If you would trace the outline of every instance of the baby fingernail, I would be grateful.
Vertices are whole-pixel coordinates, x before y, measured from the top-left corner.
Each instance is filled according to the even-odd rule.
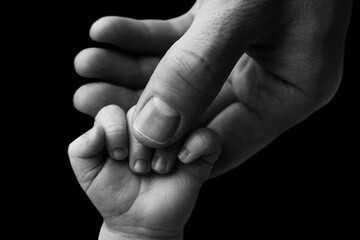
[[[114,159],[119,160],[121,160],[125,158],[127,154],[127,152],[125,151],[126,150],[120,147],[116,147],[118,148],[113,149],[112,154],[114,158]]]
[[[189,150],[185,148],[183,149],[182,149],[178,155],[179,160],[182,162],[186,162],[186,158],[187,158],[189,154]]]
[[[134,127],[137,131],[139,133],[155,143],[163,145],[170,141],[172,137],[176,131],[180,122],[180,113],[173,108],[161,99],[157,97],[152,97],[146,104],[141,111],[138,116],[135,122]]]
[[[160,157],[159,157],[155,159],[153,163],[153,169],[157,172],[161,173],[165,173],[167,170],[167,161]]]
[[[147,173],[149,170],[149,166],[148,161],[147,161],[143,159],[140,159],[136,160],[136,161],[134,165],[134,170],[139,173]]]

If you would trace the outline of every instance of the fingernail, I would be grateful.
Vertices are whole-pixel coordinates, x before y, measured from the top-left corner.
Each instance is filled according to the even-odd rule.
[[[154,161],[156,162],[153,162],[153,169],[157,172],[161,173],[165,173],[167,170],[167,161],[160,157],[157,157]]]
[[[185,162],[187,157],[188,157],[189,153],[189,150],[185,148],[183,149],[182,149],[178,155],[179,160],[183,162]]]
[[[114,148],[112,152],[113,157],[118,160],[122,160],[123,159],[126,157],[127,153],[128,152],[124,151],[126,150],[120,147],[116,147],[118,148]]]
[[[180,115],[178,111],[177,111],[161,99],[157,97],[152,97],[146,104],[139,114],[135,122],[134,126],[135,130],[143,136],[147,138],[155,143],[163,145],[170,141],[177,129],[180,121]]]
[[[134,165],[134,170],[139,173],[147,173],[149,170],[149,166],[148,161],[147,161],[143,159],[140,159],[136,160],[136,161]]]

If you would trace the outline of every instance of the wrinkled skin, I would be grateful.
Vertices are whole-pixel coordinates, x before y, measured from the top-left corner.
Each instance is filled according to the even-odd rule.
[[[136,118],[150,96],[159,95],[178,108],[184,117],[169,146],[175,143],[196,123],[197,127],[206,126],[216,131],[220,135],[223,148],[222,154],[212,169],[211,177],[222,174],[238,166],[285,131],[303,120],[330,101],[336,92],[341,81],[342,73],[345,36],[350,16],[351,1],[329,0],[308,1],[302,0],[285,1],[261,0],[205,0],[196,2],[192,9],[182,16],[169,20],[137,20],[119,17],[105,17],[95,23],[90,32],[91,38],[96,41],[109,43],[118,47],[119,51],[94,48],[86,49],[79,54],[75,60],[76,71],[82,76],[99,79],[106,82],[91,83],[83,86],[75,93],[74,100],[75,108],[94,117],[102,107],[112,103],[120,106],[126,111],[136,104],[132,119]],[[124,187],[130,192],[122,196],[140,195],[137,189],[154,189],[147,187],[159,180],[150,175],[143,178],[147,184],[139,184],[138,180],[130,180],[134,185]],[[119,219],[133,215],[132,211],[123,212],[124,201],[117,202],[110,199],[105,206],[111,206],[108,212],[118,212]],[[163,176],[164,186],[154,190],[161,192],[178,181],[169,180],[175,175]],[[146,139],[135,133],[136,137],[146,148],[161,147]],[[139,179],[126,170],[123,175],[127,178]],[[142,218],[150,219],[155,212],[145,212]],[[171,201],[168,207],[174,211],[178,205]],[[139,210],[146,208],[139,199]],[[113,179],[117,182],[123,182],[123,179]],[[151,209],[162,202],[158,201]]]
[[[104,106],[110,103],[117,104],[126,110],[136,104],[135,118],[147,95],[155,93],[173,101],[189,120],[185,121],[172,142],[178,139],[197,121],[197,126],[206,126],[216,131],[221,136],[224,148],[220,159],[213,169],[212,176],[217,176],[241,164],[252,155],[268,144],[280,134],[303,120],[330,101],[337,90],[342,76],[344,41],[350,15],[351,1],[269,1],[265,0],[251,1],[197,1],[193,8],[182,16],[169,20],[136,20],[118,17],[105,17],[94,23],[89,35],[96,41],[112,44],[129,52],[92,48],[82,51],[75,60],[75,68],[80,75],[103,80],[110,83],[94,83],[82,86],[75,94],[74,101],[76,108],[85,113],[93,116]],[[191,82],[188,89],[184,87],[183,81]],[[146,139],[138,138],[145,145],[149,144]],[[192,79],[194,76],[203,80]],[[180,73],[181,79],[175,76]]]

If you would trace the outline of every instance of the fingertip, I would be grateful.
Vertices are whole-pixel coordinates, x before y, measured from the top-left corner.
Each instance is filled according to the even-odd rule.
[[[126,158],[128,154],[128,152],[126,148],[120,147],[115,147],[112,151],[111,155],[113,159],[118,160],[122,160]]]
[[[221,141],[219,136],[214,130],[206,128],[199,128],[189,136],[185,142],[178,155],[179,160],[184,163],[190,163],[200,158],[206,159],[213,163],[217,159],[221,152]]]
[[[103,18],[105,17],[103,17],[99,19],[94,22],[91,26],[89,31],[89,35],[92,40],[97,41],[98,37],[98,35],[99,31],[103,25]]]
[[[175,165],[177,161],[177,153],[178,153],[181,146],[182,141],[179,141],[167,147],[158,149],[155,149],[154,156],[152,160],[152,169],[156,172],[160,174],[167,174],[171,172]]]
[[[105,34],[110,26],[111,28],[112,23],[114,19],[118,18],[119,17],[109,16],[104,16],[106,17],[102,17],[95,21],[90,28],[89,33],[90,38],[95,41],[102,41],[102,39],[104,35],[104,32]]]
[[[145,159],[140,158],[133,161],[130,167],[133,171],[134,173],[142,175],[149,173],[151,169],[150,166],[150,162],[146,159]]]
[[[102,17],[95,21],[90,28],[89,33],[90,38],[95,41],[100,41],[102,34],[101,34],[108,25],[109,21],[109,17],[105,16],[106,17]]]
[[[129,166],[132,171],[136,174],[143,175],[149,173],[151,170],[151,160],[153,157],[153,149],[149,148],[142,144],[135,138],[131,129],[129,125],[128,129],[129,143],[128,142],[129,148]],[[135,106],[133,106],[127,113],[126,117],[128,122],[131,122],[133,111]]]
[[[76,90],[73,96],[73,104],[75,108],[76,109],[81,112],[89,115],[95,117],[95,116],[100,109],[96,106],[96,102],[99,102],[97,101],[93,103],[95,104],[91,104],[95,98],[93,97],[94,93],[94,89],[89,85],[91,84],[85,84],[87,85],[83,85]]]
[[[154,158],[152,162],[152,169],[157,173],[161,174],[165,174],[169,172],[170,170],[169,163],[170,162],[165,159],[162,157],[158,156]]]
[[[188,159],[189,154],[189,150],[185,147],[183,147],[179,153],[178,155],[178,159],[183,163],[189,163],[189,160],[191,161],[192,159]]]
[[[171,104],[168,104],[169,100],[165,100],[158,96],[154,96],[147,100],[144,106],[137,115],[133,122],[133,126],[135,136],[139,141],[148,146],[154,148],[162,148],[170,144],[180,124],[182,116],[181,117],[180,111]]]
[[[83,76],[83,69],[89,68],[88,64],[87,66],[86,55],[87,49],[83,49],[75,56],[74,61],[74,66],[75,70],[78,75]]]
[[[95,82],[82,85],[76,91],[73,97],[73,102],[74,106],[77,110],[90,116],[95,117],[98,112],[105,106],[115,104],[125,111],[127,111],[136,102],[138,97],[140,93],[122,87],[107,83],[103,82]]]
[[[99,74],[97,70],[101,67],[99,59],[103,59],[104,52],[101,48],[88,48],[84,49],[78,53],[75,57],[74,62],[74,67],[77,74],[83,77],[95,77]]]

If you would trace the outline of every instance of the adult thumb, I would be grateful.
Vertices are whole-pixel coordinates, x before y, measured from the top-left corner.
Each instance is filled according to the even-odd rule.
[[[251,31],[255,22],[248,19],[253,17],[240,6],[237,6],[239,1],[205,1],[199,5],[192,24],[182,37],[171,46],[158,65],[150,79],[137,104],[133,117],[132,125],[135,136],[138,140],[147,146],[155,148],[166,146],[176,141],[188,131],[211,103],[221,89],[229,74],[239,58],[250,44],[254,36]]]

